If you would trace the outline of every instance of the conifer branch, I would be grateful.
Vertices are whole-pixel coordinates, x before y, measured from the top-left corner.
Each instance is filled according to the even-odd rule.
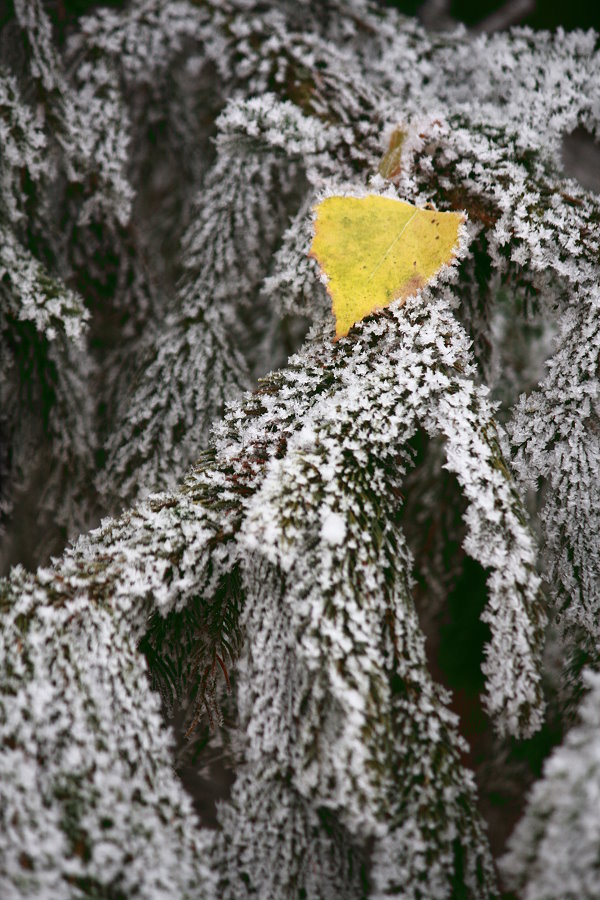
[[[600,57],[594,33],[426,34],[418,23],[368,1],[132,0],[121,10],[97,7],[56,40],[51,9],[38,0],[14,0],[0,32],[0,504],[3,566],[21,560],[0,583],[0,888],[1,896],[296,897],[495,897],[500,892],[474,776],[466,765],[487,754],[518,790],[509,755],[550,754],[543,687],[563,669],[563,683],[548,707],[564,731],[586,684],[591,686],[563,746],[551,753],[501,865],[508,884],[526,897],[595,896],[598,877],[596,734],[597,666],[599,555],[598,351],[599,347],[599,198],[563,175],[562,137],[578,127],[600,136]],[[387,304],[334,339],[331,302],[310,252],[317,202],[332,197],[406,202],[465,221],[441,269],[403,302]],[[441,686],[435,641],[468,567],[466,556],[485,572],[483,706],[499,737],[472,736],[460,699]],[[173,714],[184,740],[205,727],[207,745],[226,747],[234,785],[205,828],[173,767],[181,761],[164,721]],[[547,619],[552,623],[550,657],[542,655]]]

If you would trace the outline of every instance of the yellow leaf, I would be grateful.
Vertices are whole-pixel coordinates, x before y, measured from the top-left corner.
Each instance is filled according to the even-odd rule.
[[[388,306],[392,301],[409,297],[425,286],[444,264],[451,262],[457,245],[459,228],[464,216],[459,213],[440,212],[418,208],[399,200],[374,195],[361,198],[336,196],[327,198],[316,206],[315,234],[310,252],[328,279],[327,288],[332,300],[333,312],[336,319],[336,339],[346,335],[351,327],[370,313]]]

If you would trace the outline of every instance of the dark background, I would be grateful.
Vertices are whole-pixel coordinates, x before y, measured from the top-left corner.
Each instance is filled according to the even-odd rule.
[[[470,28],[482,27],[486,30],[510,27],[511,24],[526,25],[536,29],[555,29],[560,26],[568,30],[594,28],[600,32],[600,0],[526,0],[456,0],[378,0],[382,5],[396,8],[407,15],[418,16],[427,27],[436,29],[451,26],[453,22],[461,22]],[[56,23],[66,25],[70,21],[98,6],[124,7],[127,0],[47,0],[47,8],[53,12]],[[0,9],[11,4],[0,0]]]
[[[454,0],[431,2],[420,0],[383,0],[385,6],[394,7],[407,14],[423,17],[429,11],[432,21],[425,23],[430,27],[435,27],[435,12],[440,10],[453,19],[471,27],[477,26],[494,13],[503,12],[509,26],[508,20],[512,13],[513,24],[526,25],[536,29],[555,29],[560,26],[568,30],[579,28],[594,28],[600,32],[600,2],[596,0],[540,0],[528,2],[521,0],[510,0],[502,2],[495,0]],[[437,17],[442,18],[441,11]]]

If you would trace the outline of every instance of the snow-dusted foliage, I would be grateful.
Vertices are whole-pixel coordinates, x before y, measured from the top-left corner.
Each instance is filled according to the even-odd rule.
[[[17,568],[12,582],[21,595],[15,604],[3,593],[1,600],[6,619],[2,637],[3,747],[0,762],[2,785],[0,892],[3,897],[142,896],[147,897],[212,896],[216,886],[210,863],[210,836],[194,829],[191,801],[171,769],[170,742],[161,724],[158,700],[148,693],[146,675],[139,662],[135,630],[125,628],[123,616],[98,602],[92,610],[85,592],[47,606],[45,587],[50,576],[40,569],[34,584]]]
[[[504,856],[500,872],[523,897],[597,896],[600,851],[597,758],[600,585],[599,490],[600,200],[561,172],[561,138],[579,125],[600,136],[600,60],[596,35],[515,33],[472,38],[463,30],[437,36],[367,0],[256,2],[252,0],[137,0],[74,19],[60,39],[42,0],[15,0],[0,32],[0,506],[5,577],[0,583],[0,896],[7,897],[495,898],[503,890],[487,835],[484,767],[500,767],[542,729],[546,713],[567,732],[574,703],[589,682],[579,721],[549,758]],[[424,289],[364,320],[336,342],[329,298],[310,250],[315,203],[327,196],[371,193],[465,215],[455,256]],[[483,624],[476,710],[494,739],[476,737],[436,649],[457,597]],[[176,738],[186,734],[201,769],[197,732],[220,753],[230,782],[208,826],[184,787]],[[470,565],[485,586],[477,612],[464,575]],[[543,657],[547,621],[553,622],[551,653]]]
[[[546,762],[543,775],[531,791],[526,812],[510,839],[508,852],[501,861],[507,884],[526,900],[546,898],[596,897],[600,892],[600,863],[598,855],[600,840],[600,823],[598,812],[600,801],[600,679],[598,672],[586,671],[584,678],[588,692],[580,708],[580,720],[567,735],[564,744],[556,750]]]

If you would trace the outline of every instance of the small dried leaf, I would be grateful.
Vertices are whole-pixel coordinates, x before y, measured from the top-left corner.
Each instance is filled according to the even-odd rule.
[[[378,171],[381,176],[388,180],[392,180],[398,176],[401,172],[402,152],[407,133],[399,126],[392,134],[390,138],[387,151],[381,160],[378,167]]]

